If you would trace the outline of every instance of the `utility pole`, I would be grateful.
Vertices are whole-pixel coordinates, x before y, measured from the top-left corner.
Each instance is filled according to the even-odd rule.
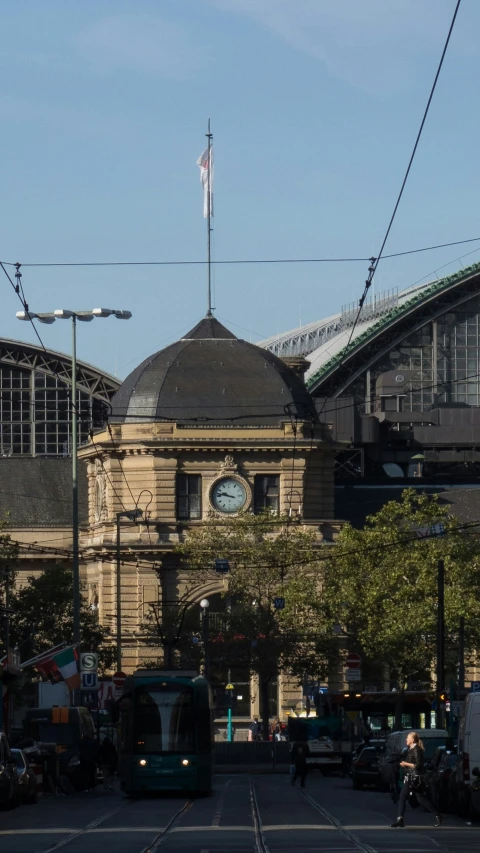
[[[445,633],[444,600],[445,572],[443,559],[438,559],[438,566],[437,610],[437,657],[436,688],[436,728],[445,728],[445,710],[444,701],[440,697],[444,695],[445,687]]]

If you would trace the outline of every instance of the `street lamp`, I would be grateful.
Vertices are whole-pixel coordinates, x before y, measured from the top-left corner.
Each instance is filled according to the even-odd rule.
[[[36,313],[29,310],[16,312],[17,319],[29,322],[36,319],[41,323],[52,324],[58,319],[70,319],[72,323],[72,368],[71,389],[72,411],[72,538],[73,586],[73,635],[75,644],[80,647],[80,585],[79,562],[79,529],[78,506],[77,455],[77,404],[76,381],[77,368],[76,353],[76,321],[91,322],[95,317],[102,318],[114,316],[118,319],[130,319],[132,315],[129,311],[115,309],[95,308],[87,311],[74,311],[66,309],[60,309],[45,313]]]
[[[121,631],[122,630],[121,609],[121,570],[120,547],[120,520],[122,517],[135,522],[144,514],[141,509],[137,508],[133,510],[117,512],[116,515],[116,602],[116,628],[117,650],[117,672],[122,672],[122,666]]]
[[[209,623],[209,615],[208,610],[210,603],[208,599],[205,598],[200,601],[200,606],[202,609],[202,627],[204,650],[204,675],[207,680],[209,680],[209,652],[208,645]]]

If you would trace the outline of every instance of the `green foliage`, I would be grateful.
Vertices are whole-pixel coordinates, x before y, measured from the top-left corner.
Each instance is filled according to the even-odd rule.
[[[62,642],[73,643],[73,575],[70,567],[57,564],[46,569],[37,577],[28,577],[29,583],[12,596],[12,606],[14,610],[11,623],[11,637],[20,647],[22,659],[25,660]],[[95,614],[82,598],[81,603],[81,638],[82,648],[86,650],[98,651],[101,670],[109,669],[115,660],[115,647],[108,643],[107,631],[98,622]]]
[[[447,665],[453,675],[458,652],[458,634],[460,617],[464,615],[466,624],[466,652],[472,656],[480,644],[480,544],[477,537],[478,529],[459,529],[459,523],[437,499],[406,489],[400,502],[388,502],[376,515],[368,517],[365,529],[357,530],[348,525],[342,529],[331,556],[324,564],[324,608],[329,621],[344,625],[350,637],[348,648],[364,652],[368,659],[386,664],[400,681],[420,677],[428,678],[435,664],[437,625],[437,594],[438,560],[443,558],[445,566],[445,612]],[[415,531],[439,521],[445,525],[446,536],[418,540]]]
[[[300,682],[307,676],[312,678],[325,676],[333,645],[321,616],[320,590],[317,559],[318,545],[314,534],[306,531],[286,517],[246,514],[235,518],[212,517],[200,528],[191,530],[186,541],[176,549],[191,572],[211,572],[217,558],[228,559],[231,571],[225,577],[225,597],[231,602],[222,632],[223,646],[229,648],[228,659],[235,665],[247,665],[259,675],[260,681],[268,681],[281,670],[289,672]],[[285,608],[276,611],[273,600],[278,597],[285,598]]]
[[[18,556],[18,545],[12,541],[10,535],[5,532],[7,521],[0,521],[0,609],[12,607],[12,592],[14,584],[16,572],[16,564]],[[5,639],[1,631],[0,638],[0,656],[6,652],[5,643]]]

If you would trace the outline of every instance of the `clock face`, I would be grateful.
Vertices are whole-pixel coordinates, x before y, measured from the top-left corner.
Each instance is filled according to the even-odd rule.
[[[247,498],[246,490],[243,484],[234,478],[227,477],[218,481],[214,486],[212,490],[212,502],[216,510],[226,513],[230,513],[239,512],[245,505]]]

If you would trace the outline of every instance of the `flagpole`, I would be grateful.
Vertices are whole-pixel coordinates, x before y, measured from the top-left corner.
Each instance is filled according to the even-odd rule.
[[[207,182],[207,258],[208,280],[207,303],[207,316],[212,317],[212,299],[211,276],[211,235],[212,231],[211,224],[211,157],[212,139],[213,135],[210,130],[210,119],[208,119],[208,131],[206,135],[208,142],[208,159]]]

